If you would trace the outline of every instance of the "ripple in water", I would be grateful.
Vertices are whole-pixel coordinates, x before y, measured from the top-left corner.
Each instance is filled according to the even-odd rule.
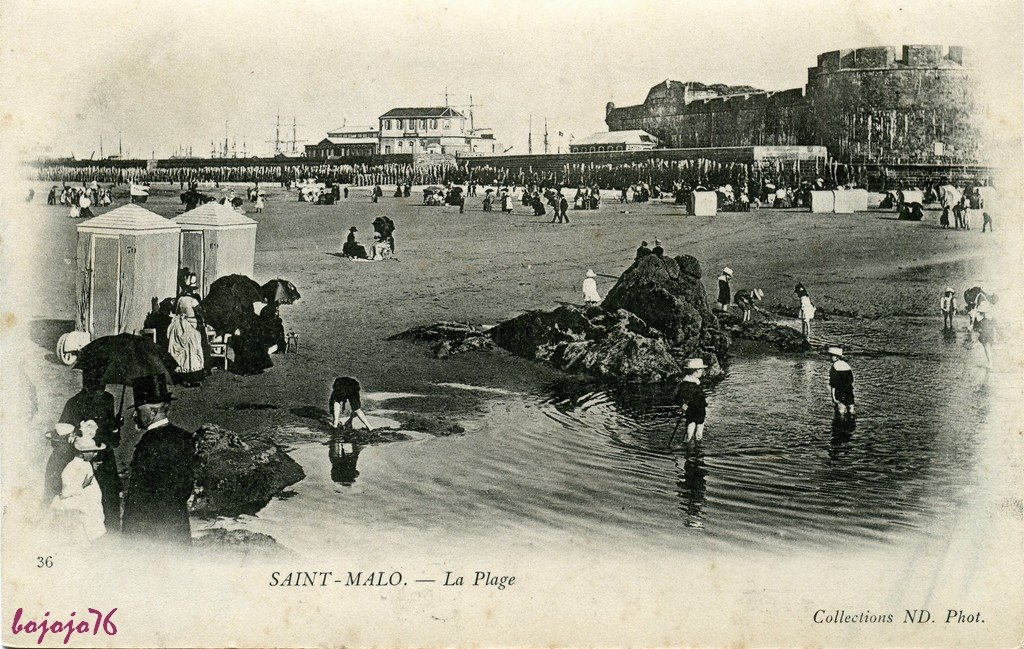
[[[855,431],[833,429],[828,391],[828,361],[824,356],[758,357],[734,360],[726,379],[709,390],[708,425],[700,451],[683,449],[680,438],[667,446],[676,421],[670,394],[646,386],[608,393],[572,381],[554,385],[543,395],[497,394],[483,419],[467,422],[467,435],[368,447],[342,459],[324,443],[300,445],[291,453],[308,474],[288,500],[275,500],[249,523],[293,548],[312,550],[337,541],[404,544],[498,540],[519,544],[619,546],[639,541],[670,547],[734,547],[770,549],[826,544],[870,544],[924,531],[952,513],[973,483],[974,436],[985,418],[985,374],[978,367],[980,351],[964,341],[945,341],[933,322],[899,325],[823,322],[817,335],[845,346],[855,371],[859,416]]]

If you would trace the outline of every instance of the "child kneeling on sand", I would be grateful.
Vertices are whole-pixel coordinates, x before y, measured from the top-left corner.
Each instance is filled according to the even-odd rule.
[[[360,393],[361,387],[358,381],[351,377],[337,377],[334,382],[330,399],[330,411],[332,415],[332,427],[338,429],[346,403],[351,407],[352,413],[344,426],[352,427],[353,421],[358,417],[368,432],[373,430],[362,411]]]

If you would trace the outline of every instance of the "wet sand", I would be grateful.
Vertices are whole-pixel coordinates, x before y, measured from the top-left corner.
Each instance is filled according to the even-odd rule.
[[[709,296],[715,296],[717,275],[724,264],[735,269],[733,289],[763,287],[766,307],[796,307],[792,287],[798,280],[807,286],[817,307],[876,319],[890,314],[933,318],[939,327],[938,300],[946,283],[959,291],[977,284],[999,291],[984,281],[986,261],[1005,255],[1003,234],[940,230],[934,210],[920,223],[895,221],[892,211],[822,216],[799,210],[765,210],[708,217],[687,216],[670,203],[623,204],[607,199],[599,211],[569,211],[570,225],[553,224],[518,205],[513,215],[481,211],[481,197],[468,197],[465,215],[452,207],[425,207],[417,191],[408,199],[385,198],[372,204],[367,189],[353,190],[349,199],[332,206],[309,205],[277,188],[269,188],[265,212],[248,214],[259,222],[254,278],[261,283],[278,276],[293,281],[303,299],[281,309],[286,331],[299,334],[299,353],[273,356],[275,366],[260,376],[241,377],[217,370],[198,390],[177,388],[173,419],[188,429],[208,421],[245,434],[299,425],[324,430],[330,385],[335,375],[357,376],[366,391],[424,394],[429,397],[363,401],[370,415],[378,405],[399,422],[413,414],[433,415],[436,421],[469,420],[481,413],[490,394],[441,384],[463,384],[518,391],[537,391],[561,376],[551,369],[506,355],[477,352],[436,360],[425,346],[386,339],[411,327],[447,319],[489,325],[529,309],[551,309],[561,302],[581,302],[580,284],[588,267],[603,275],[616,276],[629,266],[639,241],[661,239],[668,255],[691,254],[701,261]],[[74,316],[75,222],[66,217],[66,208],[45,206],[45,191],[37,191],[36,203],[21,208],[36,229],[35,267],[26,287],[38,300],[31,317],[26,374],[36,386],[40,421],[55,421],[65,399],[78,389],[78,374],[55,362],[54,344]],[[371,241],[373,218],[387,214],[396,224],[397,261],[365,263],[339,257],[349,226],[356,225],[362,243]],[[180,214],[179,189],[158,185],[145,207],[165,216]],[[599,290],[603,295],[615,281],[599,276]],[[221,197],[224,190],[204,190]]]

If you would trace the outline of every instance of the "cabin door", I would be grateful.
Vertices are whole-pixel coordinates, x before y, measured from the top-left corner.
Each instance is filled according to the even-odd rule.
[[[181,245],[179,261],[180,268],[187,268],[198,277],[198,289],[201,295],[205,294],[206,283],[205,279],[204,230],[194,231],[184,230],[181,234]]]
[[[94,235],[92,238],[90,304],[91,335],[93,340],[102,336],[118,334],[118,313],[120,285],[119,237],[102,236]]]

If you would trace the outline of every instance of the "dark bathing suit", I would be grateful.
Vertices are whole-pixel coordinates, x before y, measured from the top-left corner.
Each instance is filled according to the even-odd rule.
[[[349,377],[339,377],[334,382],[330,399],[332,403],[339,403],[343,404],[347,401],[350,405],[353,411],[360,409],[361,405],[360,393],[361,387],[359,383],[356,379]]]
[[[702,424],[705,423],[707,403],[705,394],[702,385],[688,381],[681,381],[677,394],[680,405],[686,407],[685,415],[686,423]]]

